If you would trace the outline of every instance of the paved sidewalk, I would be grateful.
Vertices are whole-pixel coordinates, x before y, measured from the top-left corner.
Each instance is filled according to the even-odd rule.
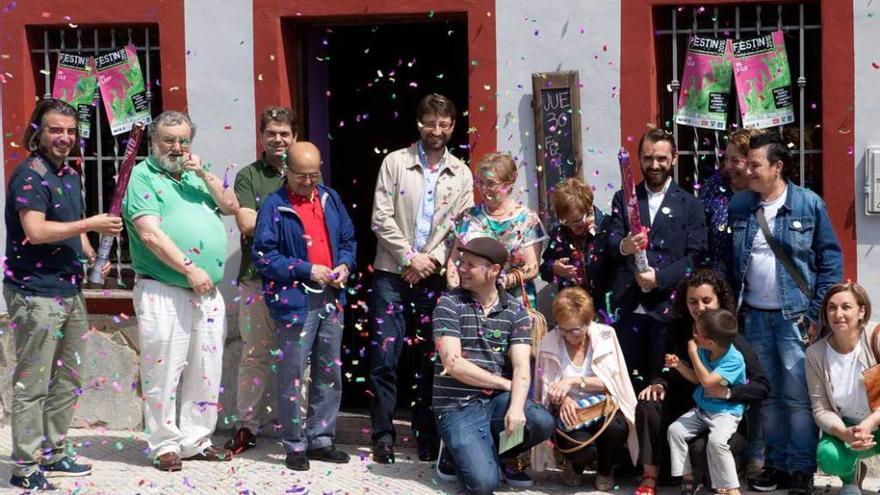
[[[275,440],[261,438],[258,447],[227,463],[188,462],[180,473],[162,473],[149,466],[145,451],[146,443],[140,433],[116,431],[73,429],[71,435],[81,459],[94,464],[94,473],[90,477],[55,480],[61,492],[79,495],[165,494],[174,495],[220,494],[257,495],[354,494],[401,495],[418,494],[452,494],[460,492],[459,484],[439,482],[431,464],[418,462],[413,448],[398,451],[398,462],[393,465],[378,465],[370,460],[368,448],[348,445],[340,447],[354,457],[348,465],[337,465],[321,462],[312,462],[312,469],[306,473],[290,471],[284,467],[281,447]],[[549,479],[541,479],[531,490],[514,490],[504,486],[500,494],[511,493],[524,494],[601,493],[593,490],[591,478],[587,478],[579,491],[555,482],[555,475],[551,474]],[[8,426],[0,429],[0,456],[2,460],[0,494],[22,493],[8,486],[11,436]],[[819,476],[816,484],[826,493],[837,493],[837,488],[825,489],[827,483],[839,487],[839,481]],[[630,495],[635,486],[635,479],[623,481],[615,493]],[[866,481],[866,488],[876,491],[880,484],[880,479]],[[662,488],[661,495],[678,494],[674,488]],[[217,437],[214,442],[221,445],[227,438]]]

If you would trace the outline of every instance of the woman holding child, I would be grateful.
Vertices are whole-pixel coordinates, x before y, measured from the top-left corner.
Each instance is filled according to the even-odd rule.
[[[658,477],[669,479],[669,458],[667,454],[667,432],[669,425],[691,409],[694,405],[695,384],[687,380],[678,370],[664,370],[664,372],[639,394],[639,402],[636,409],[636,422],[639,441],[639,455],[638,462],[644,466],[643,478],[634,495],[655,495]],[[688,350],[689,342],[694,338],[695,326],[700,314],[707,310],[722,309],[733,312],[735,307],[734,297],[727,283],[720,275],[709,269],[698,269],[681,282],[676,290],[675,309],[676,317],[668,328],[666,345],[667,363],[678,362],[680,367],[694,368]],[[744,452],[749,431],[748,425],[750,418],[759,418],[760,402],[769,395],[769,383],[756,355],[741,334],[737,334],[732,343],[744,357],[747,380],[743,385],[716,385],[705,390],[706,395],[733,403],[742,403],[748,405],[747,420],[739,422],[738,433],[729,441],[733,452]],[[758,455],[746,451],[746,458],[750,460]],[[705,456],[696,456],[701,461]]]
[[[817,461],[820,469],[830,475],[839,476],[843,482],[842,495],[861,495],[861,484],[867,472],[866,464],[860,460],[879,454],[878,441],[880,437],[880,409],[871,411],[862,372],[877,364],[877,358],[872,349],[880,343],[874,325],[867,325],[871,314],[871,303],[865,290],[858,283],[841,283],[831,287],[824,296],[820,311],[820,318],[823,329],[830,330],[827,336],[808,348],[806,354],[806,374],[814,419],[823,433],[817,447]]]
[[[612,474],[614,460],[627,447],[634,462],[639,450],[634,426],[636,399],[624,359],[613,328],[593,321],[595,312],[592,299],[582,287],[572,287],[561,290],[553,301],[552,314],[558,326],[542,339],[537,355],[534,384],[535,397],[557,415],[557,433],[553,439],[555,446],[562,451],[573,450],[562,454],[565,459],[565,483],[571,486],[579,486],[581,473],[589,460],[588,448],[573,449],[598,434],[595,441],[597,463],[596,490],[609,492],[615,486]],[[565,425],[577,424],[576,413],[580,400],[596,399],[609,393],[620,407],[611,417],[560,435],[559,430],[566,431]],[[533,450],[532,468],[539,472],[555,465],[555,457],[550,447],[545,442]],[[607,419],[608,425],[601,431]]]

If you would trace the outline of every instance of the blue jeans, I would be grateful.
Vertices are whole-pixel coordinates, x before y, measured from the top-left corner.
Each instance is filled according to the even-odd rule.
[[[818,431],[813,419],[805,375],[805,348],[797,320],[784,318],[781,311],[766,311],[746,307],[744,335],[756,353],[765,370],[771,386],[771,395],[763,404],[761,417],[764,440],[767,446],[766,464],[782,471],[790,473],[797,471],[812,474],[816,469],[815,455],[818,438]]]
[[[460,408],[443,410],[435,412],[440,435],[457,468],[457,475],[467,492],[473,494],[491,494],[500,484],[498,449],[500,432],[505,431],[504,420],[510,401],[510,392],[502,392],[491,398],[483,398],[477,399]],[[544,408],[528,398],[525,405],[526,424],[522,443],[504,453],[505,459],[513,459],[519,454],[548,439],[555,432],[555,418]]]
[[[436,451],[437,430],[431,409],[434,363],[431,358],[434,353],[433,333],[431,317],[438,298],[446,285],[445,279],[438,275],[432,275],[412,287],[398,275],[382,271],[375,271],[371,299],[371,312],[372,332],[370,346],[370,384],[374,394],[370,404],[373,443],[384,441],[393,442],[396,437],[393,422],[397,399],[397,368],[404,346],[414,352],[415,399],[412,409],[412,427],[419,449]]]
[[[340,356],[343,326],[342,315],[338,310],[333,297],[334,291],[326,290],[322,293],[309,295],[309,308],[305,322],[300,324],[292,324],[276,321],[276,335],[279,348],[277,384],[278,420],[281,426],[281,438],[285,451],[289,453],[331,446],[335,435],[336,421],[340,405],[342,392],[341,367],[337,364]],[[305,422],[302,417],[302,404],[301,387],[306,385],[301,381],[308,362],[311,366],[308,388],[308,407]]]

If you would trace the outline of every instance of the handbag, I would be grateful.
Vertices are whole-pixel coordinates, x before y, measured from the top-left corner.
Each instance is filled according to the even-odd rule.
[[[872,411],[877,410],[880,406],[880,353],[877,346],[877,335],[880,330],[880,323],[873,330],[869,339],[871,351],[875,359],[879,363],[861,372],[863,379],[869,404]]]
[[[579,407],[576,412],[577,422],[573,424],[563,424],[563,428],[557,427],[556,434],[574,446],[564,449],[557,445],[556,450],[564,454],[576,452],[592,444],[608,427],[619,409],[619,406],[607,389],[604,393],[578,400]],[[588,428],[602,421],[602,425],[597,432],[585,441],[579,441],[566,434],[573,431]]]
[[[532,358],[536,357],[537,350],[541,341],[547,333],[548,325],[545,317],[541,312],[536,310],[532,306],[526,290],[522,274],[518,269],[513,269],[511,272],[514,276],[518,285],[520,286],[522,296],[523,304],[529,316],[531,323],[531,354]]]

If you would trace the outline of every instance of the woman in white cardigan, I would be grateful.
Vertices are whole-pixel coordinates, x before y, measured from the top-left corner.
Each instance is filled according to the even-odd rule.
[[[597,464],[596,490],[609,491],[614,488],[613,461],[620,449],[626,447],[634,463],[638,454],[638,445],[634,421],[637,400],[629,378],[627,368],[614,329],[592,321],[595,315],[593,301],[585,290],[578,286],[561,290],[553,302],[553,316],[558,326],[543,338],[538,350],[535,372],[535,397],[557,415],[559,428],[564,422],[572,424],[578,401],[597,394],[609,393],[620,407],[608,426],[595,440]],[[563,455],[565,459],[565,482],[571,486],[580,484],[580,475],[588,459],[586,448]],[[556,465],[555,456],[551,446],[546,442],[533,449],[532,468],[541,471]],[[602,427],[603,421],[591,426],[565,434],[580,443],[589,439]],[[558,433],[552,440],[558,448],[567,449],[576,445]]]
[[[862,459],[880,454],[880,428],[880,409],[871,410],[861,372],[877,364],[877,358],[871,348],[878,343],[874,325],[868,324],[871,314],[871,304],[865,289],[855,283],[840,283],[829,288],[824,297],[820,310],[820,318],[823,328],[830,331],[827,336],[808,348],[806,354],[806,374],[814,419],[823,433],[817,447],[817,462],[821,470],[828,474],[840,477],[844,483],[841,495],[859,495],[867,469]]]

